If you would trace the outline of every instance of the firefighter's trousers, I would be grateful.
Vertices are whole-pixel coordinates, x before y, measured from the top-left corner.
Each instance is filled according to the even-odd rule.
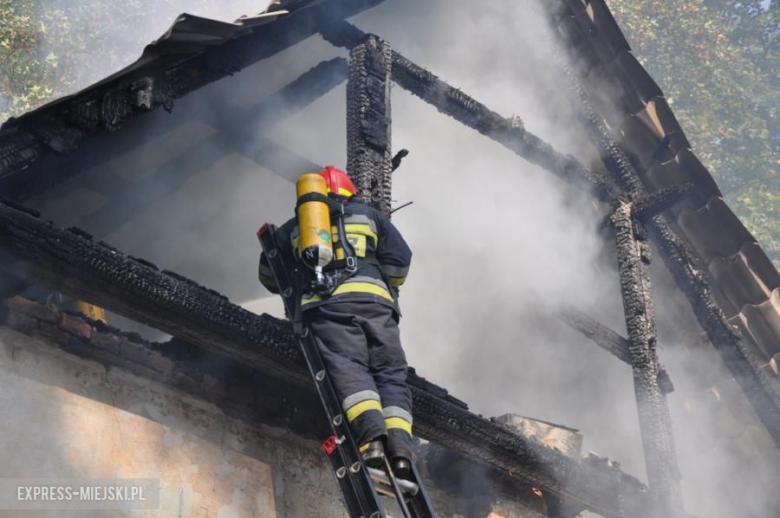
[[[412,432],[411,393],[406,384],[407,364],[400,340],[397,314],[393,308],[379,303],[368,301],[336,301],[304,311],[304,318],[318,345],[332,382],[340,399],[355,440],[358,445],[386,436],[387,454],[389,458],[400,457],[411,459],[411,436]]]

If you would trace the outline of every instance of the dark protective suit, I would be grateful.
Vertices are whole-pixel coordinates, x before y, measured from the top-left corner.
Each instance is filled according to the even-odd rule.
[[[407,365],[400,341],[398,325],[400,313],[397,303],[397,289],[405,280],[413,254],[399,232],[382,213],[364,204],[355,196],[348,200],[330,195],[345,202],[344,230],[357,258],[358,271],[341,283],[328,298],[308,293],[302,294],[301,305],[303,319],[315,338],[357,443],[362,444],[387,435],[387,456],[411,458],[411,436],[412,432],[411,395],[406,383]],[[282,256],[290,264],[299,264],[300,252],[297,221],[294,217],[279,228],[277,235]],[[332,228],[335,260],[325,271],[342,269],[345,255],[335,221]],[[272,292],[279,293],[265,255],[260,255],[259,280]]]

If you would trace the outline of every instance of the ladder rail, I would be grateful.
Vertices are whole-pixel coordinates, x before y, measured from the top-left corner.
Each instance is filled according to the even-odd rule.
[[[412,514],[416,518],[436,518],[436,514],[420,475],[414,462],[411,462],[411,477],[410,481],[418,486],[418,492],[409,500],[409,508]]]
[[[412,518],[413,515],[410,512],[403,493],[396,479],[389,461],[385,455],[384,462],[385,469],[400,509],[404,517],[405,518]]]

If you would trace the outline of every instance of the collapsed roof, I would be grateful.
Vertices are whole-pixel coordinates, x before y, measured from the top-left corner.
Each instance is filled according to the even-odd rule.
[[[780,441],[780,388],[771,367],[780,353],[780,276],[756,241],[728,208],[711,176],[695,156],[658,87],[632,55],[628,45],[603,1],[561,0],[550,5],[551,19],[576,57],[584,91],[593,93],[606,80],[613,86],[609,98],[591,95],[597,114],[606,114],[609,127],[614,129],[648,192],[693,184],[685,201],[664,211],[673,235],[659,246],[713,342],[776,439]],[[48,191],[67,179],[164,134],[182,120],[162,117],[159,108],[174,109],[174,100],[272,55],[320,31],[334,44],[348,46],[362,33],[338,22],[382,2],[350,0],[276,2],[264,13],[229,24],[183,14],[163,37],[147,47],[139,61],[90,87],[5,123],[0,131],[0,193],[17,203]],[[132,287],[119,277],[130,272],[150,276],[136,304],[153,307],[154,288],[177,291],[186,286],[167,273],[144,269],[149,267],[85,241],[73,241],[68,249],[69,234],[48,229],[5,206],[0,227],[6,249],[27,265],[34,265],[32,277],[43,279],[66,292],[91,300],[203,346],[214,347],[214,341],[185,329],[202,329],[206,336],[216,332],[190,322],[140,309],[122,296]],[[439,109],[565,179],[594,191],[602,200],[614,195],[598,174],[554,150],[538,138],[394,52],[393,79]],[[248,113],[211,116],[216,128],[237,118],[247,124],[285,115],[276,108],[279,98],[305,103],[347,78],[346,61],[338,59],[323,63]],[[583,490],[567,488],[566,471],[580,469],[568,466],[540,484],[571,495],[607,515],[615,515],[597,484]],[[288,164],[290,152],[268,141],[251,150],[258,160],[274,163],[273,155],[284,154]],[[460,445],[467,450],[498,430],[473,428]],[[517,470],[521,477],[537,477],[528,470],[528,455],[516,456],[501,469]],[[264,363],[233,350],[229,351],[270,372],[285,362]],[[169,300],[175,313],[203,294],[195,291],[178,306]],[[436,421],[425,434],[435,439],[442,436]],[[279,337],[283,330],[261,327],[255,343],[263,332]],[[36,246],[43,242],[60,242],[59,251]],[[299,170],[309,169],[310,162],[295,156]],[[696,268],[708,272],[714,305],[706,282]],[[228,305],[224,315],[238,315],[239,308]],[[545,473],[551,468],[541,463],[530,467]],[[730,330],[729,323],[742,331],[742,340]],[[607,109],[605,102],[615,103],[619,109]],[[126,206],[127,213],[139,208],[131,203]],[[67,266],[76,257],[84,264]],[[90,185],[100,193],[100,181]],[[115,176],[103,182],[122,182]],[[247,339],[231,333],[239,343]]]

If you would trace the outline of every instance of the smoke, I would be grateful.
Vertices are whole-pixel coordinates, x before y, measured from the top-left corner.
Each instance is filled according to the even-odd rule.
[[[614,327],[622,321],[617,275],[601,258],[602,242],[595,230],[602,216],[587,197],[571,190],[567,185],[499,145],[445,117],[399,88],[393,90],[394,147],[409,147],[411,154],[396,174],[393,191],[399,202],[414,200],[415,204],[393,218],[415,250],[415,262],[401,297],[403,335],[410,360],[420,371],[470,403],[475,411],[491,416],[512,412],[579,428],[585,433],[586,447],[618,459],[633,473],[643,473],[630,369],[549,316],[562,304],[574,304]],[[398,51],[506,116],[521,115],[526,128],[587,163],[595,154],[576,123],[576,109],[564,78],[555,66],[539,5],[528,2],[506,5],[434,3],[412,8],[416,16],[367,16],[358,25],[386,37]],[[395,2],[377,8],[402,13],[404,3]],[[388,19],[397,19],[400,27],[394,27]]]
[[[395,86],[393,90],[393,147],[412,151],[394,177],[395,204],[415,201],[392,218],[414,250],[413,268],[401,295],[403,340],[410,363],[423,375],[469,403],[474,411],[492,416],[510,412],[579,428],[585,436],[585,448],[619,461],[627,472],[645,479],[631,369],[551,316],[561,305],[573,305],[625,335],[612,242],[595,232],[603,215],[590,198]],[[314,37],[279,55],[180,100],[171,116],[186,121],[188,112],[203,115],[113,163],[80,176],[57,191],[56,200],[41,196],[37,205],[58,224],[98,225],[93,215],[121,199],[142,198],[132,218],[120,222],[105,239],[122,250],[188,276],[254,308],[280,308],[256,283],[257,244],[253,233],[264,221],[282,222],[293,215],[294,186],[248,155],[235,152],[236,138],[207,140],[220,132],[208,123],[208,114],[251,107],[322,60],[347,54]],[[359,27],[389,40],[398,51],[506,116],[520,115],[527,129],[588,164],[597,156],[579,128],[576,103],[550,47],[540,3],[390,0],[353,20]],[[655,293],[661,334],[661,357],[678,389],[669,396],[688,511],[707,517],[776,516],[777,497],[770,490],[779,476],[777,453],[736,389],[713,401],[707,389],[715,383],[729,385],[728,373],[709,380],[701,372],[716,372],[719,360],[704,346],[686,348],[696,327],[687,305],[659,282]],[[346,156],[345,89],[342,85],[285,119],[266,121],[246,133],[244,145],[266,138],[315,163],[344,166]],[[169,2],[170,12],[159,11],[148,21],[115,29],[120,41],[148,41],[160,35],[179,11]],[[89,176],[111,173],[137,184],[142,195],[131,191],[101,198],[89,193]],[[220,2],[218,6],[205,2],[195,14],[229,20],[264,8],[252,2]],[[160,167],[184,154],[176,166],[177,181],[159,175]],[[117,49],[131,61],[141,49]],[[674,331],[683,322],[686,332]]]

